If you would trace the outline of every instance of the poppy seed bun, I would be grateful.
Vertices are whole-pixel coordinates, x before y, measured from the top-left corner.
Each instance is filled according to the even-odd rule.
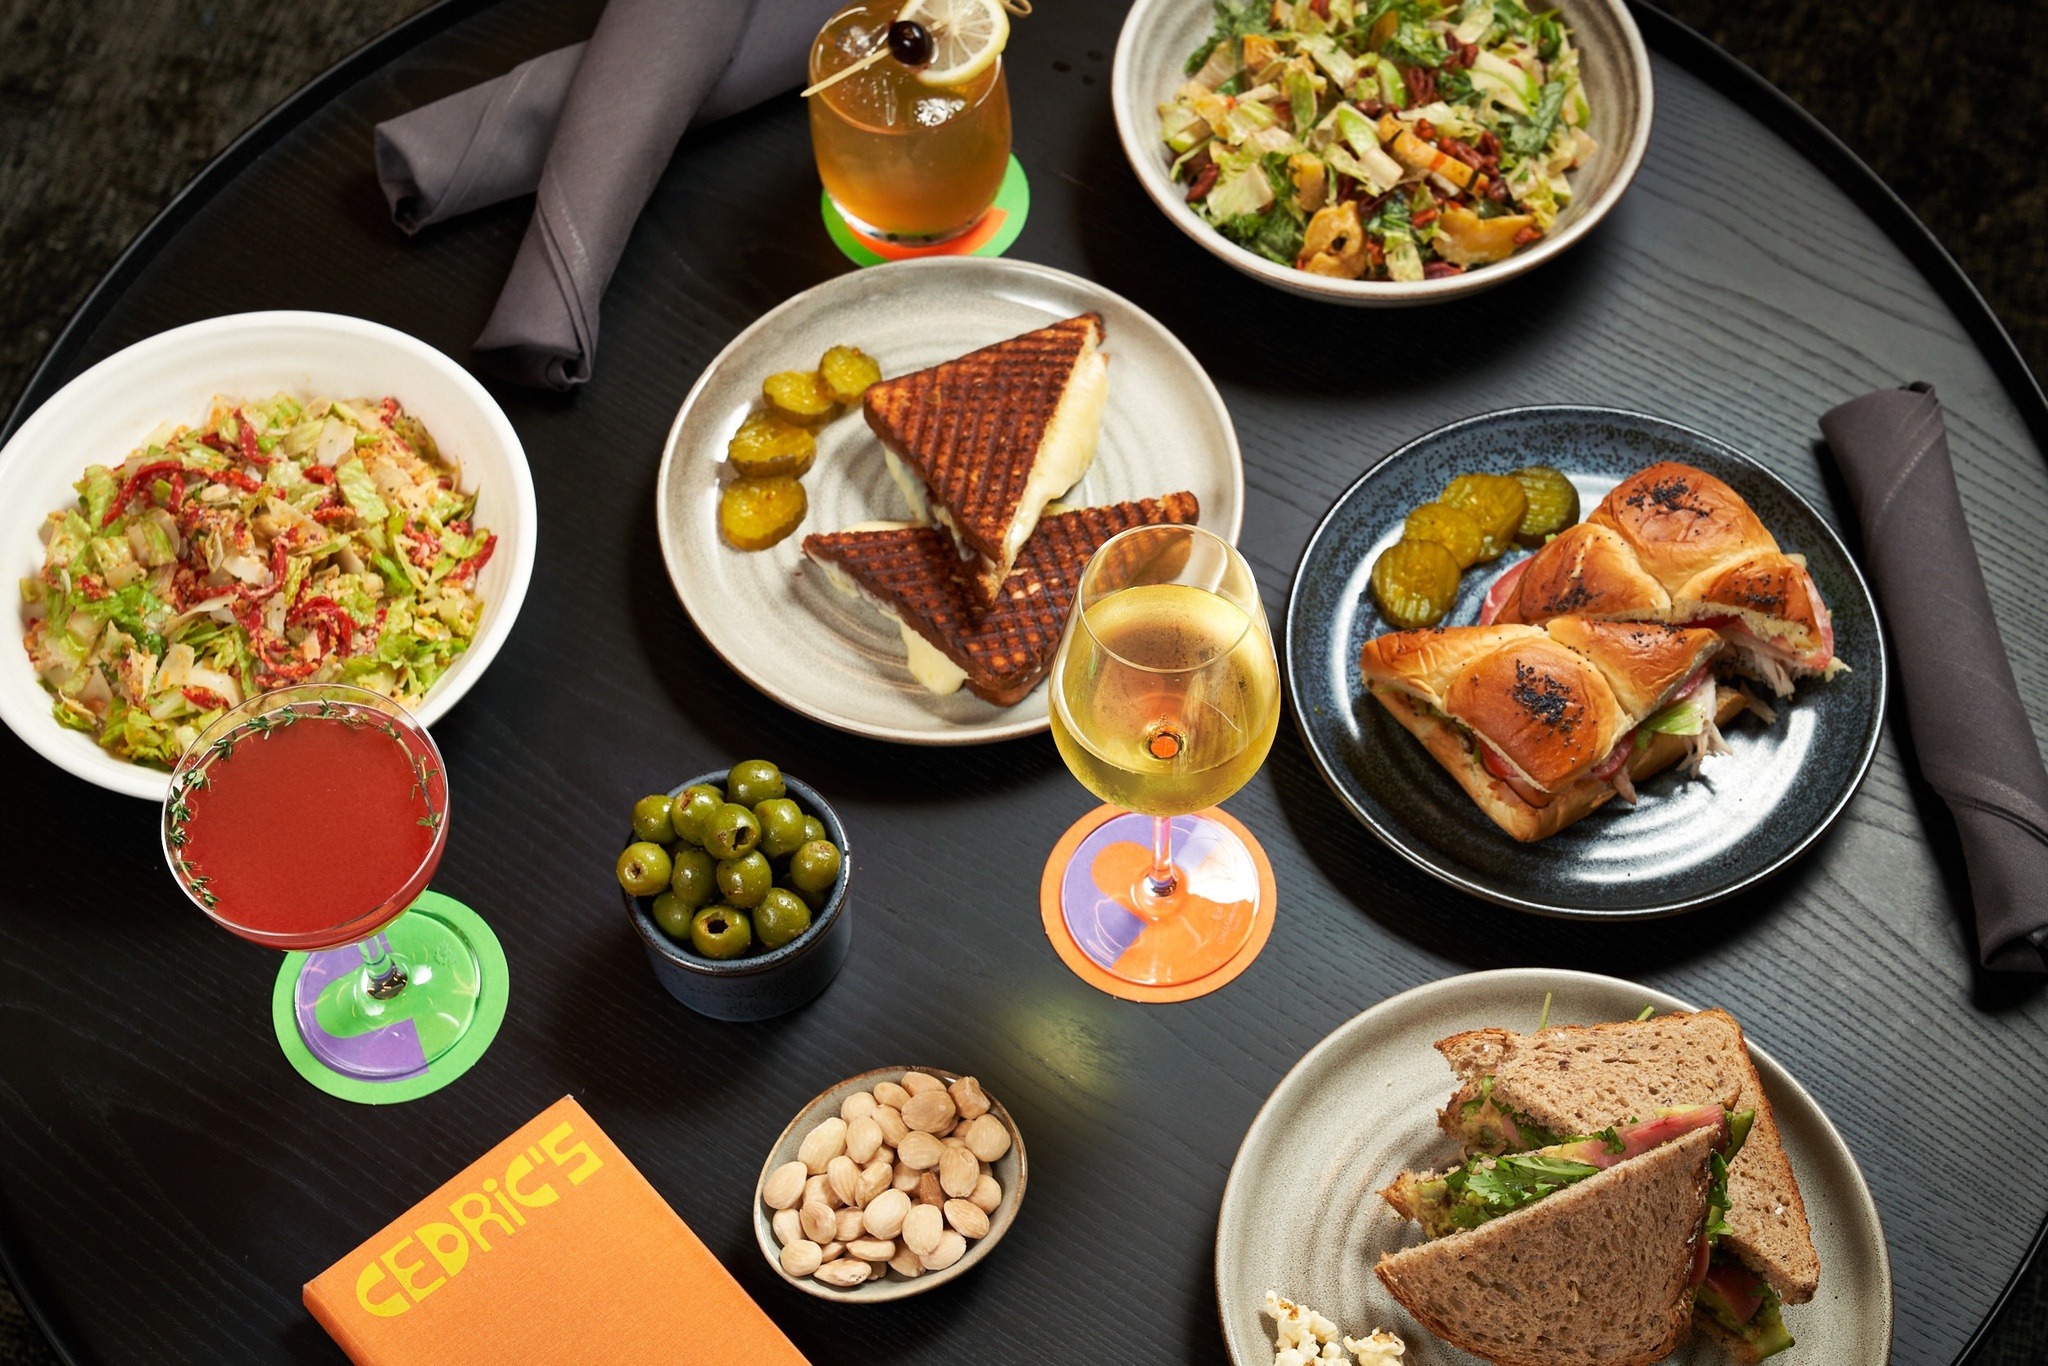
[[[1520,639],[1480,656],[1455,676],[1445,693],[1444,712],[1462,722],[1536,787],[1554,792],[1605,759],[1627,726],[1611,686],[1590,662],[1547,636]]]
[[[1820,610],[1802,556],[1768,552],[1705,571],[1686,584],[1676,596],[1685,603],[1685,616],[1695,618],[1734,615],[1757,636],[1782,642],[1803,654],[1819,649],[1822,643]]]
[[[1593,621],[1564,616],[1546,624],[1551,638],[1594,663],[1610,686],[1623,712],[1639,721],[1665,706],[1672,695],[1724,646],[1716,631],[1637,623]]]
[[[1512,595],[1497,617],[1498,622],[1538,625],[1563,615],[1641,620],[1664,620],[1671,611],[1671,599],[1662,585],[1643,569],[1635,553],[1615,530],[1589,523],[1580,523],[1564,530],[1530,557]]]
[[[1367,641],[1361,652],[1361,670],[1367,677],[1409,693],[1441,709],[1444,703],[1443,694],[1454,676],[1470,662],[1479,649],[1489,649],[1514,641],[1541,637],[1542,631],[1532,626],[1505,625],[1489,627],[1433,628],[1392,633]]]
[[[1586,520],[1613,529],[1634,551],[1642,567],[1675,598],[1690,579],[1708,569],[1740,557],[1777,551],[1777,543],[1744,499],[1723,481],[1701,470],[1674,462],[1660,462],[1632,475],[1616,486]]]

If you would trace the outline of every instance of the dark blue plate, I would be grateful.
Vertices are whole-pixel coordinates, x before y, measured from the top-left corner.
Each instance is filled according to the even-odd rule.
[[[1359,819],[1401,855],[1453,886],[1514,908],[1573,918],[1634,919],[1676,914],[1724,898],[1767,877],[1799,855],[1836,819],[1862,781],[1878,743],[1887,687],[1884,648],[1870,591],[1838,538],[1815,510],[1774,474],[1720,441],[1665,420],[1618,410],[1558,406],[1519,408],[1466,419],[1409,442],[1370,470],[1340,497],[1312,535],[1296,572],[1287,613],[1285,663],[1298,728],[1327,782]],[[1679,460],[1717,475],[1744,496],[1787,553],[1802,553],[1834,618],[1837,654],[1852,670],[1829,683],[1806,680],[1791,699],[1774,699],[1775,726],[1745,713],[1725,728],[1733,754],[1709,759],[1698,780],[1671,769],[1643,783],[1635,808],[1615,800],[1548,839],[1523,845],[1502,832],[1363,688],[1357,658],[1364,642],[1390,630],[1371,598],[1367,576],[1378,553],[1398,538],[1407,511],[1435,498],[1452,475],[1549,463],[1572,479],[1588,512],[1618,480],[1658,460]],[[1474,624],[1488,584],[1527,552],[1517,551],[1468,571],[1447,625]]]

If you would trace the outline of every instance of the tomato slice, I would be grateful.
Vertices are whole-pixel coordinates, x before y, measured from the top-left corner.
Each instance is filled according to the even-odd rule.
[[[1625,765],[1632,753],[1635,730],[1631,730],[1621,738],[1607,757],[1591,771],[1591,776],[1598,781],[1606,781]]]
[[[1513,595],[1520,578],[1527,569],[1532,557],[1527,557],[1507,569],[1496,578],[1486,594],[1479,617],[1479,625],[1492,625]]]
[[[1483,766],[1489,774],[1506,784],[1515,795],[1529,805],[1539,809],[1546,806],[1553,800],[1552,795],[1537,788],[1520,778],[1506,762],[1485,742],[1474,740]]]
[[[1747,1324],[1757,1314],[1763,1303],[1762,1281],[1755,1273],[1735,1262],[1725,1261],[1715,1266],[1701,1278],[1719,1297],[1739,1323]]]

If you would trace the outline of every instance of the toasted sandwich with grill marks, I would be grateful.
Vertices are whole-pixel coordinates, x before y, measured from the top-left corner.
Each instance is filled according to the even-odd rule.
[[[963,685],[981,699],[1002,707],[1021,701],[1050,669],[1084,568],[1097,549],[1115,535],[1134,526],[1197,522],[1200,507],[1194,493],[1183,491],[1161,497],[1051,513],[1041,518],[991,605],[982,605],[970,590],[971,567],[963,564],[947,534],[931,527],[900,523],[869,523],[835,533],[806,535],[802,548],[843,594],[864,600],[900,625],[912,673],[930,691],[947,695]]]
[[[1091,465],[1107,390],[1107,358],[1099,348],[1105,331],[1099,314],[1088,313],[1000,342],[935,366],[869,386],[862,401],[866,420],[886,449],[890,469],[917,520],[945,531],[970,570],[963,584],[973,602],[992,606],[1048,503],[1078,483]]]

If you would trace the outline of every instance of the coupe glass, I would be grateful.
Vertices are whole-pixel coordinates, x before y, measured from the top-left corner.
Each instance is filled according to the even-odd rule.
[[[1084,839],[1061,877],[1063,915],[1077,943],[1099,966],[1127,982],[1155,986],[1191,981],[1223,966],[1246,945],[1259,909],[1259,877],[1253,854],[1230,827],[1201,813],[1235,793],[1262,766],[1275,737],[1280,709],[1277,661],[1252,570],[1229,543],[1195,526],[1134,527],[1104,543],[1086,567],[1052,672],[1049,705],[1052,735],[1067,766],[1090,792],[1127,812]]]
[[[292,990],[293,1009],[300,1037],[319,1064],[346,1078],[374,1083],[418,1076],[456,1045],[475,1019],[482,975],[476,952],[458,930],[439,917],[406,913],[437,870],[448,835],[448,791],[443,761],[432,739],[401,705],[372,691],[340,684],[296,685],[258,695],[225,712],[191,745],[173,772],[161,822],[165,856],[181,888],[214,921],[237,936],[275,948],[307,951]]]

